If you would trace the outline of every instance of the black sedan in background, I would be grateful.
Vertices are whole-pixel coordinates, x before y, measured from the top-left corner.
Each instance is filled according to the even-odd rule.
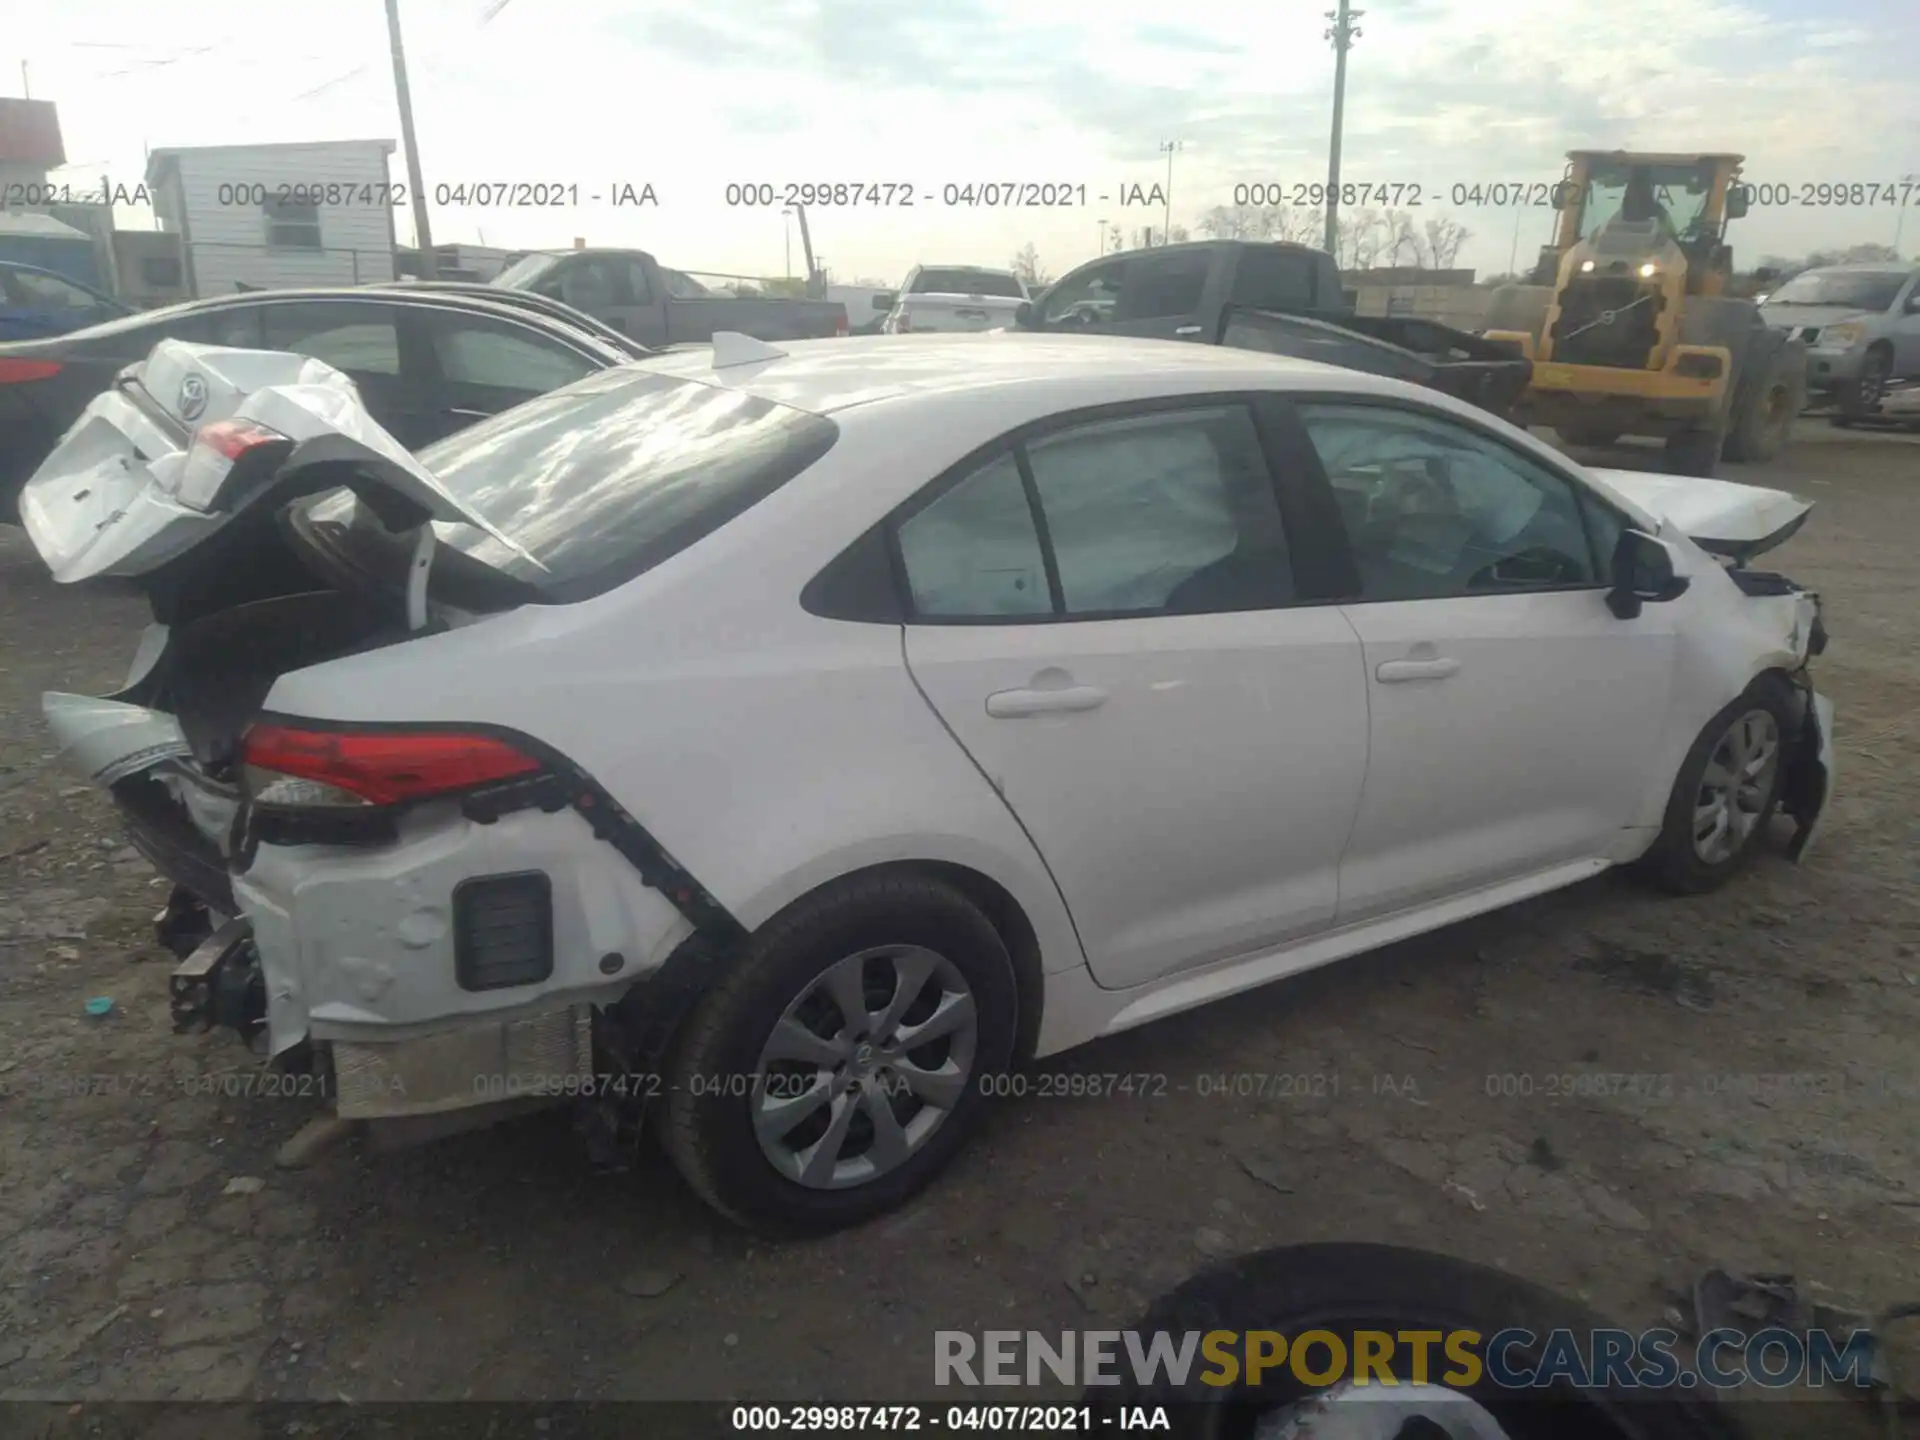
[[[246,292],[141,313],[52,338],[0,345],[0,522],[16,521],[19,491],[64,432],[124,366],[144,359],[161,339],[295,352],[323,360],[353,378],[371,415],[400,442],[415,450],[477,421],[595,372],[651,353],[598,322],[544,297],[481,295],[477,286],[403,282],[374,287]]]

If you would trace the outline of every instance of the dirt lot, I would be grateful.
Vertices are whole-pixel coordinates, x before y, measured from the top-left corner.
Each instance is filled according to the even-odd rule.
[[[1920,1295],[1920,878],[1916,867],[1920,710],[1920,439],[1849,437],[1815,426],[1786,462],[1742,475],[1813,495],[1819,508],[1779,566],[1827,593],[1834,645],[1818,668],[1838,707],[1842,784],[1820,846],[1803,869],[1770,857],[1726,893],[1687,902],[1656,898],[1612,877],[1042,1064],[1048,1072],[1164,1074],[1156,1098],[1008,1101],[958,1167],[910,1210],[862,1231],[783,1249],[753,1244],[711,1219],[658,1160],[619,1175],[590,1170],[565,1125],[542,1117],[394,1156],[339,1149],[309,1171],[275,1170],[274,1148],[310,1116],[310,1102],[234,1094],[252,1062],[231,1038],[176,1039],[166,1023],[166,963],[147,926],[164,893],[116,833],[109,806],[51,765],[38,692],[116,687],[145,614],[135,596],[54,588],[17,530],[0,535],[0,1397],[925,1398],[935,1329],[1122,1323],[1208,1256],[1315,1238],[1365,1238],[1429,1246],[1496,1263],[1642,1323],[1707,1265],[1787,1269],[1875,1303]],[[1663,1076],[1643,1094],[1592,1077]]]

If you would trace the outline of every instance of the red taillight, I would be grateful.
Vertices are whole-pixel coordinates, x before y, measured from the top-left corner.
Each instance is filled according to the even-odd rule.
[[[457,731],[392,732],[311,730],[272,724],[255,724],[242,737],[242,758],[253,799],[264,804],[385,806],[447,794],[542,770],[542,763],[503,740],[488,735]]]
[[[0,384],[30,382],[49,378],[60,373],[63,367],[61,362],[0,357]]]
[[[850,332],[850,322],[843,310],[836,319],[835,336],[848,336]]]
[[[286,440],[285,436],[263,425],[245,419],[229,419],[204,425],[195,433],[195,444],[207,446],[228,461],[236,460],[254,446]]]

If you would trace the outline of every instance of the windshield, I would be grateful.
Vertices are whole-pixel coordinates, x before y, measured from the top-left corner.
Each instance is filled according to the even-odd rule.
[[[1698,165],[1594,163],[1591,167],[1578,239],[1588,239],[1616,216],[1630,222],[1664,221],[1674,238],[1684,241],[1703,238],[1713,229],[1704,219],[1714,177],[1714,164],[1707,162]]]
[[[1017,277],[1010,273],[958,268],[922,270],[915,280],[910,293],[976,295],[1021,299],[1026,298]]]
[[[517,289],[528,288],[556,263],[560,257],[543,253],[535,253],[524,257],[505,268],[489,282],[493,285]]]
[[[1900,289],[1909,277],[1907,272],[1872,272],[1829,270],[1813,270],[1801,274],[1786,282],[1766,300],[1766,304],[1837,306],[1866,311],[1884,311],[1891,308]]]
[[[513,550],[476,527],[442,523],[435,528],[443,544],[555,601],[577,600],[602,592],[664,561],[752,506],[825,454],[837,437],[837,426],[823,417],[734,391],[622,367],[605,371],[481,422],[419,452],[418,459],[464,508],[489,522],[519,546]],[[357,503],[351,492],[335,491],[306,504],[307,522],[350,525]]]

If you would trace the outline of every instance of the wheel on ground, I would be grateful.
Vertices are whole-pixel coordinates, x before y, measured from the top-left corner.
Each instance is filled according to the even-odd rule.
[[[1668,803],[1660,836],[1637,866],[1650,880],[1675,894],[1703,893],[1720,886],[1752,858],[1778,805],[1797,724],[1793,690],[1781,677],[1770,675],[1759,680],[1707,724],[1684,760]]]
[[[994,1078],[1012,1063],[1019,1006],[1012,962],[993,924],[963,893],[940,880],[904,873],[852,878],[793,904],[754,935],[726,980],[703,999],[685,1024],[672,1060],[664,1139],[670,1157],[695,1191],[724,1214],[751,1228],[778,1234],[820,1233],[856,1224],[896,1207],[932,1179],[959,1150],[982,1115]]]
[[[1285,1351],[1250,1381],[1240,1365],[1223,1383],[1215,1364],[1203,1359],[1176,1381],[1162,1367],[1145,1383],[1120,1364],[1118,1385],[1089,1387],[1082,1401],[1108,1417],[1121,1407],[1166,1405],[1175,1440],[1278,1440],[1305,1434],[1382,1440],[1734,1440],[1741,1430],[1714,1399],[1673,1390],[1656,1397],[1604,1371],[1586,1388],[1559,1379],[1523,1389],[1503,1388],[1485,1373],[1474,1384],[1436,1383],[1454,1365],[1441,1357],[1440,1337],[1474,1331],[1483,1338],[1508,1333],[1499,1358],[1519,1373],[1546,1375],[1541,1365],[1557,1333],[1589,1337],[1616,1327],[1586,1307],[1501,1271],[1431,1252],[1374,1244],[1331,1243],[1286,1247],[1232,1260],[1194,1276],[1154,1303],[1130,1331],[1146,1335],[1232,1331],[1244,1337],[1265,1332],[1307,1346],[1297,1362]],[[1323,1373],[1369,1351],[1393,1379],[1362,1367],[1361,1381],[1314,1385],[1299,1372]],[[1417,1351],[1410,1337],[1433,1337]]]
[[[1670,473],[1712,478],[1717,472],[1724,443],[1723,431],[1716,429],[1693,431],[1669,437],[1664,444],[1666,468]]]
[[[1738,462],[1765,462],[1778,457],[1789,445],[1796,416],[1804,404],[1804,376],[1785,347],[1780,347],[1768,360],[1766,369],[1755,387],[1742,398],[1723,449],[1724,458]]]
[[[1860,376],[1840,389],[1838,411],[1835,417],[1836,424],[1869,416],[1877,411],[1892,374],[1892,357],[1890,352],[1880,347],[1868,351]]]
[[[1609,446],[1615,443],[1623,432],[1620,427],[1603,425],[1556,427],[1556,432],[1565,443],[1580,447],[1597,448]]]

